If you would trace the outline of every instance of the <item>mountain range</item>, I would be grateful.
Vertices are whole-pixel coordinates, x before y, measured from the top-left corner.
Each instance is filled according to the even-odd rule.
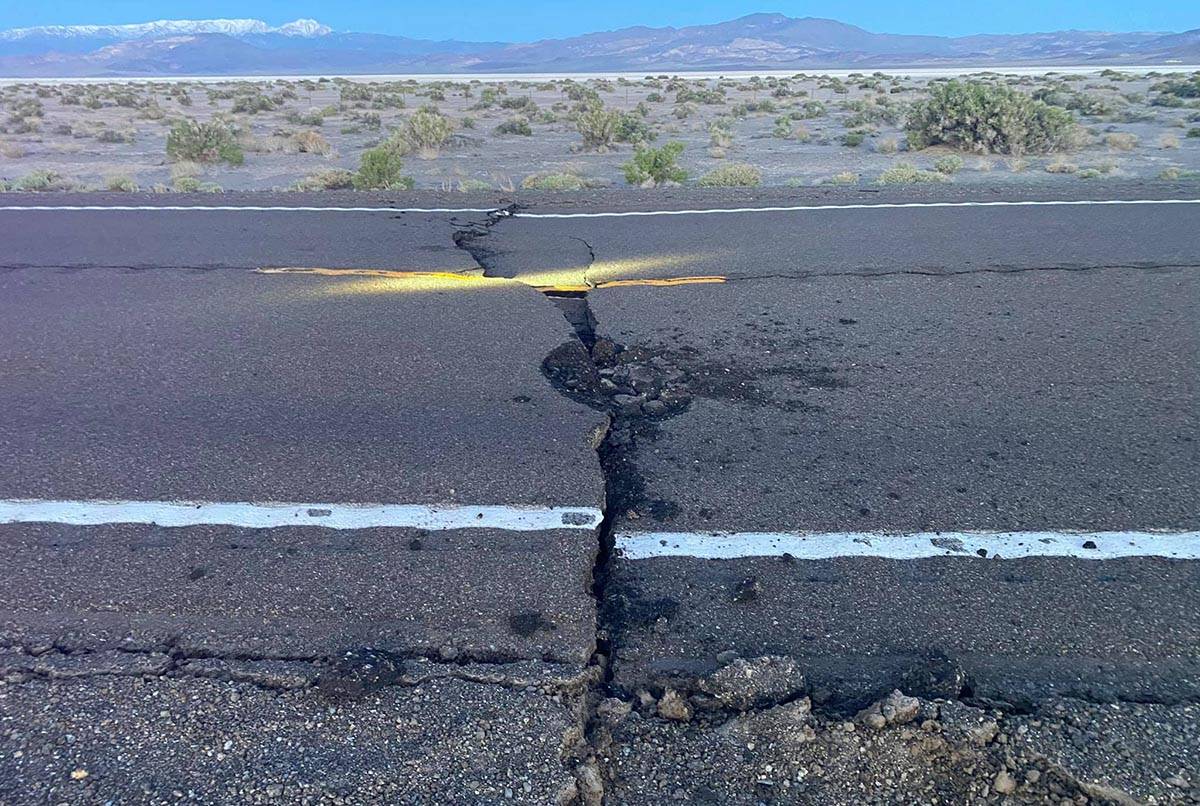
[[[301,19],[275,27],[256,19],[169,20],[127,25],[48,26],[0,31],[0,77],[123,77],[229,75],[349,74],[653,71],[849,68],[861,69],[950,66],[1104,64],[1162,65],[1200,62],[1200,28],[1180,33],[1063,31],[1043,33],[954,37],[881,34],[829,19],[789,17],[781,14],[754,14],[718,24],[681,27],[638,27],[527,43],[438,41],[369,33],[339,32],[314,20]]]

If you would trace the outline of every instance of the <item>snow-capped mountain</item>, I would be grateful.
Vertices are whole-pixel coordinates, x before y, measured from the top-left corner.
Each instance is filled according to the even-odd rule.
[[[51,26],[0,31],[0,77],[30,77],[198,75],[338,75],[399,73],[631,71],[854,68],[861,69],[962,65],[1194,64],[1200,62],[1200,29],[1181,33],[1063,31],[1031,34],[954,37],[898,35],[873,32],[829,19],[793,18],[780,14],[754,14],[722,23],[676,28],[635,27],[562,39],[525,43],[436,41],[373,33],[336,32],[314,20],[304,19],[274,27],[261,20],[169,20],[131,25],[95,26]]]
[[[213,19],[209,20],[161,20],[137,24],[46,26],[8,29],[0,32],[0,41],[17,41],[33,39],[105,39],[123,41],[155,37],[200,34],[222,34],[235,37],[257,34],[276,34],[309,38],[331,34],[332,28],[311,19],[300,19],[275,27],[256,19]]]

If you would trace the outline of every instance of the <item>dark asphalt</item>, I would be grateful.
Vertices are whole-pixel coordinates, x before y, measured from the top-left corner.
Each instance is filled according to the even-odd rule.
[[[696,530],[1200,529],[1200,205],[1118,207],[880,209],[570,220],[404,212],[0,212],[0,498],[109,499],[601,506],[608,495],[611,531]],[[1057,698],[1174,703],[1200,700],[1200,582],[1196,563],[1164,560],[850,560],[612,558],[593,576],[602,541],[590,530],[516,533],[487,529],[424,533],[404,528],[350,530],[0,524],[8,580],[0,597],[0,646],[10,648],[0,699],[0,744],[7,748],[0,801],[117,799],[139,784],[139,753],[161,791],[167,756],[140,748],[222,744],[211,736],[226,722],[289,742],[336,696],[312,680],[360,685],[316,733],[337,746],[299,766],[292,754],[242,752],[236,767],[191,763],[177,784],[231,803],[320,779],[340,798],[444,799],[469,789],[478,799],[553,800],[566,785],[585,788],[586,664],[597,644],[612,657],[607,695],[693,691],[697,678],[740,656],[791,655],[805,672],[815,706],[843,714],[894,688],[1030,712]],[[99,773],[72,777],[84,760],[46,737],[73,723],[134,724],[119,742],[87,741]],[[575,334],[602,351],[617,343],[604,378],[675,395],[652,413],[605,393]],[[729,277],[725,284],[602,288],[560,305],[529,287],[697,275]],[[259,274],[253,269],[286,266],[449,272],[466,279]],[[404,728],[385,744],[386,766],[413,768],[410,785],[372,791],[378,767],[363,758],[392,718]],[[612,198],[544,200],[517,213],[618,210]],[[797,203],[904,201],[892,192],[797,197]],[[295,687],[258,668],[231,673],[225,664],[299,664]],[[430,737],[412,734],[422,722],[481,729]],[[313,203],[313,197],[262,196],[233,204]],[[196,714],[154,722],[192,695]],[[611,411],[624,441],[600,446]],[[194,678],[200,662],[221,665],[202,686]],[[437,683],[413,677],[418,664],[438,669]]]

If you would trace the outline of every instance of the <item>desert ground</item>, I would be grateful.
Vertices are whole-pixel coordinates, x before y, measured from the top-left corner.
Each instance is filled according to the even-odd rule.
[[[1200,73],[1175,75],[1107,70],[1086,75],[981,73],[965,80],[1012,89],[1070,114],[1072,132],[1049,147],[999,149],[978,143],[925,145],[909,137],[913,112],[942,80],[878,73],[730,79],[674,77],[503,82],[321,79],[208,82],[15,83],[0,87],[0,189],[16,191],[84,190],[221,191],[414,187],[445,190],[566,190],[590,187],[667,184],[804,186],[937,182],[1042,187],[1101,180],[1200,181]],[[624,169],[640,148],[672,164],[653,175]],[[372,177],[362,172],[364,153],[391,146],[390,160]],[[169,146],[169,132],[190,120],[196,124],[190,146]]]

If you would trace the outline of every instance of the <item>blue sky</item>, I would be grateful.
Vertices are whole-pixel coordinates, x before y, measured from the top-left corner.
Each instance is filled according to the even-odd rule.
[[[1184,30],[1200,27],[1200,4],[1192,0],[1049,0],[970,3],[861,0],[857,3],[717,0],[660,0],[584,2],[577,0],[518,0],[456,3],[413,0],[331,2],[311,0],[221,0],[169,2],[162,0],[0,0],[0,28],[48,24],[118,23],[167,18],[258,17],[277,24],[299,17],[312,17],[338,29],[392,33],[416,37],[516,41],[564,36],[633,25],[683,25],[715,22],[758,11],[776,11],[795,16],[831,17],[879,32],[960,35],[974,33],[1011,33],[1072,28],[1118,30]]]

